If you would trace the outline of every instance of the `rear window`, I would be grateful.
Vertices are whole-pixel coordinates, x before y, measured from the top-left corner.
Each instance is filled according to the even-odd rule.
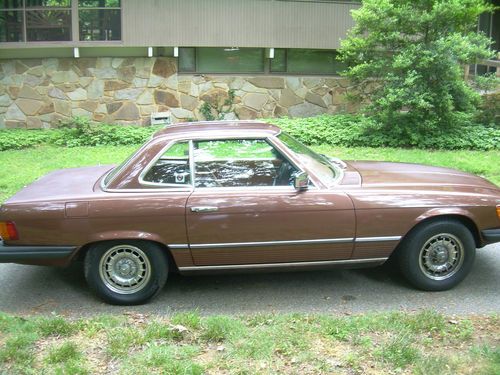
[[[138,151],[139,150],[136,150],[119,165],[112,170],[112,171],[108,173],[104,180],[104,186],[107,187],[108,185],[112,180],[132,158]]]

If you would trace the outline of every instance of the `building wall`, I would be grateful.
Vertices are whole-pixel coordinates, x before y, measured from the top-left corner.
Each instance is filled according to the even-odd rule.
[[[361,3],[354,1],[309,0],[291,1],[263,0],[203,0],[121,0],[121,40],[84,41],[79,39],[79,9],[77,0],[72,0],[72,14],[71,28],[72,32],[70,40],[58,41],[16,42],[0,42],[0,53],[3,48],[48,48],[112,46],[133,47],[195,46],[200,47],[233,47],[317,48],[336,49],[340,46],[340,40],[354,24],[350,11],[359,8]]]
[[[177,73],[177,59],[168,57],[149,58],[96,57],[79,59],[67,58],[15,59],[0,60],[0,128],[52,128],[74,116],[87,116],[98,122],[149,125],[151,112],[171,111],[173,122],[204,118],[200,110],[206,101],[216,107],[222,105],[229,95],[229,90],[234,90],[234,105],[223,109],[229,112],[225,118],[249,119],[278,116],[302,117],[325,113],[356,110],[346,103],[344,96],[348,88],[348,82],[338,77],[312,76],[308,77],[252,75],[186,75]]]
[[[229,0],[213,0],[209,1],[191,0],[122,0],[123,14],[122,24],[124,45],[133,46],[217,46],[299,48],[313,48],[336,49],[340,47],[340,39],[345,37],[346,33],[354,24],[350,11],[359,8],[359,2],[337,1],[296,1],[250,0],[241,1]]]

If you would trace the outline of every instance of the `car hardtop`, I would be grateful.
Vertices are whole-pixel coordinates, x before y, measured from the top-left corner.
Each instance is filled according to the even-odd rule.
[[[163,138],[170,139],[180,139],[209,138],[220,139],[225,137],[232,138],[238,137],[245,138],[266,138],[270,136],[275,136],[281,133],[281,129],[274,125],[263,122],[255,121],[202,121],[200,122],[191,122],[169,125],[158,131],[153,136],[154,140]]]

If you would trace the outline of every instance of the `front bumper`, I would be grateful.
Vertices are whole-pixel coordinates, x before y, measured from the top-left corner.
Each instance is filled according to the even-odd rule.
[[[500,242],[500,229],[487,229],[489,230],[485,230],[481,231],[482,236],[486,244],[490,244]]]
[[[0,263],[25,263],[34,264],[38,263],[42,264],[67,259],[75,251],[76,247],[72,246],[18,246],[6,245],[0,239]]]

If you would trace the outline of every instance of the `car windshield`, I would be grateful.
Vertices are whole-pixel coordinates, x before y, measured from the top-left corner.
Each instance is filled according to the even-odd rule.
[[[308,169],[313,171],[325,184],[329,186],[334,184],[337,180],[341,173],[339,169],[329,161],[327,157],[316,153],[285,132],[281,132],[278,137],[301,161]]]

